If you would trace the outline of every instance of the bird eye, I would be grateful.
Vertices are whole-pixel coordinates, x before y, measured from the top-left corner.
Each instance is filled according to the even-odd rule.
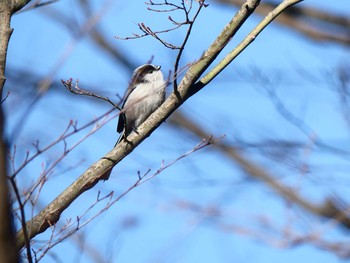
[[[155,71],[151,70],[150,69],[149,74],[151,74]]]

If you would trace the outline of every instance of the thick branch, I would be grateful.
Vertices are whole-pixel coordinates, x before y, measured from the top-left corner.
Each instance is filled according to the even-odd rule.
[[[11,15],[25,5],[28,1],[13,1],[7,1],[1,0],[0,3],[0,218],[1,222],[0,227],[0,262],[18,262],[18,255],[15,246],[16,245],[11,206],[9,200],[9,192],[7,178],[7,144],[4,137],[5,123],[5,117],[3,111],[3,92],[6,79],[5,76],[6,59],[8,46],[12,31],[11,26],[10,28]],[[29,253],[28,258],[29,262],[31,262],[31,257]],[[29,246],[27,246],[27,250],[30,254]]]
[[[0,105],[0,163],[0,222],[0,262],[18,262],[17,252],[15,248],[15,231],[14,231],[11,207],[9,200],[9,192],[7,178],[7,145],[4,139],[4,117],[2,109],[2,105]]]
[[[248,0],[242,6],[240,10],[224,29],[223,31],[198,61],[191,66],[189,70],[180,83],[176,94],[172,93],[159,109],[150,116],[138,129],[138,134],[133,133],[124,141],[120,142],[117,146],[98,161],[91,166],[71,185],[27,224],[30,239],[44,231],[51,225],[55,224],[58,220],[62,212],[76,199],[84,192],[96,185],[99,180],[104,180],[113,167],[121,161],[124,157],[130,153],[178,108],[185,101],[205,86],[202,82],[194,84],[227,44],[247,18],[250,16],[259,3],[259,0]],[[18,240],[17,247],[22,248],[24,244],[23,233],[21,229],[18,234]]]
[[[21,9],[31,1],[32,0],[13,0],[11,1],[6,1],[9,2],[13,2],[11,3],[12,5],[12,11],[11,9],[12,14],[20,10]]]
[[[11,11],[10,4],[5,1],[1,1],[0,4],[0,101],[2,101],[3,95],[3,89],[5,82],[5,71],[7,52],[8,45],[12,31],[11,27],[10,29]]]
[[[7,178],[7,145],[5,141],[4,134],[5,124],[2,103],[0,103],[0,222],[0,262],[18,262],[17,253],[15,249],[15,244],[14,231],[11,208],[9,200],[9,192]],[[0,102],[2,102],[3,89],[5,82],[5,70],[7,51],[9,41],[12,31],[10,27],[11,11],[11,5],[5,1],[1,1],[0,4]]]
[[[4,125],[4,118],[1,105],[0,108],[0,134],[1,138],[0,145],[0,222],[0,262],[18,262],[17,253],[15,246],[15,231],[14,231],[11,207],[9,200],[9,192],[7,178],[7,146],[5,140],[3,139]]]

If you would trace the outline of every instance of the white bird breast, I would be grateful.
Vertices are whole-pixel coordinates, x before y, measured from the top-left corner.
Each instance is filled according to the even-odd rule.
[[[152,73],[153,74],[148,74],[145,78],[146,82],[137,84],[136,88],[134,89],[128,97],[124,107],[128,119],[133,119],[137,122],[133,124],[137,127],[154,111],[162,104],[165,98],[165,83],[162,72],[159,70]]]

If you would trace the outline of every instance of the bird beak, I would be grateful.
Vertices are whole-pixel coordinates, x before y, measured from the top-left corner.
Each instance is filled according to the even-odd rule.
[[[157,66],[156,69],[159,70],[161,69],[161,66]]]

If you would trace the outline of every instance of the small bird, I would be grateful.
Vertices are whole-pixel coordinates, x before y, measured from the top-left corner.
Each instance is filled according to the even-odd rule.
[[[145,64],[135,69],[129,86],[124,97],[122,108],[122,112],[119,117],[117,128],[117,132],[121,134],[115,146],[123,139],[125,138],[133,131],[137,132],[137,128],[165,101],[166,83],[160,68],[162,67],[151,64]]]

